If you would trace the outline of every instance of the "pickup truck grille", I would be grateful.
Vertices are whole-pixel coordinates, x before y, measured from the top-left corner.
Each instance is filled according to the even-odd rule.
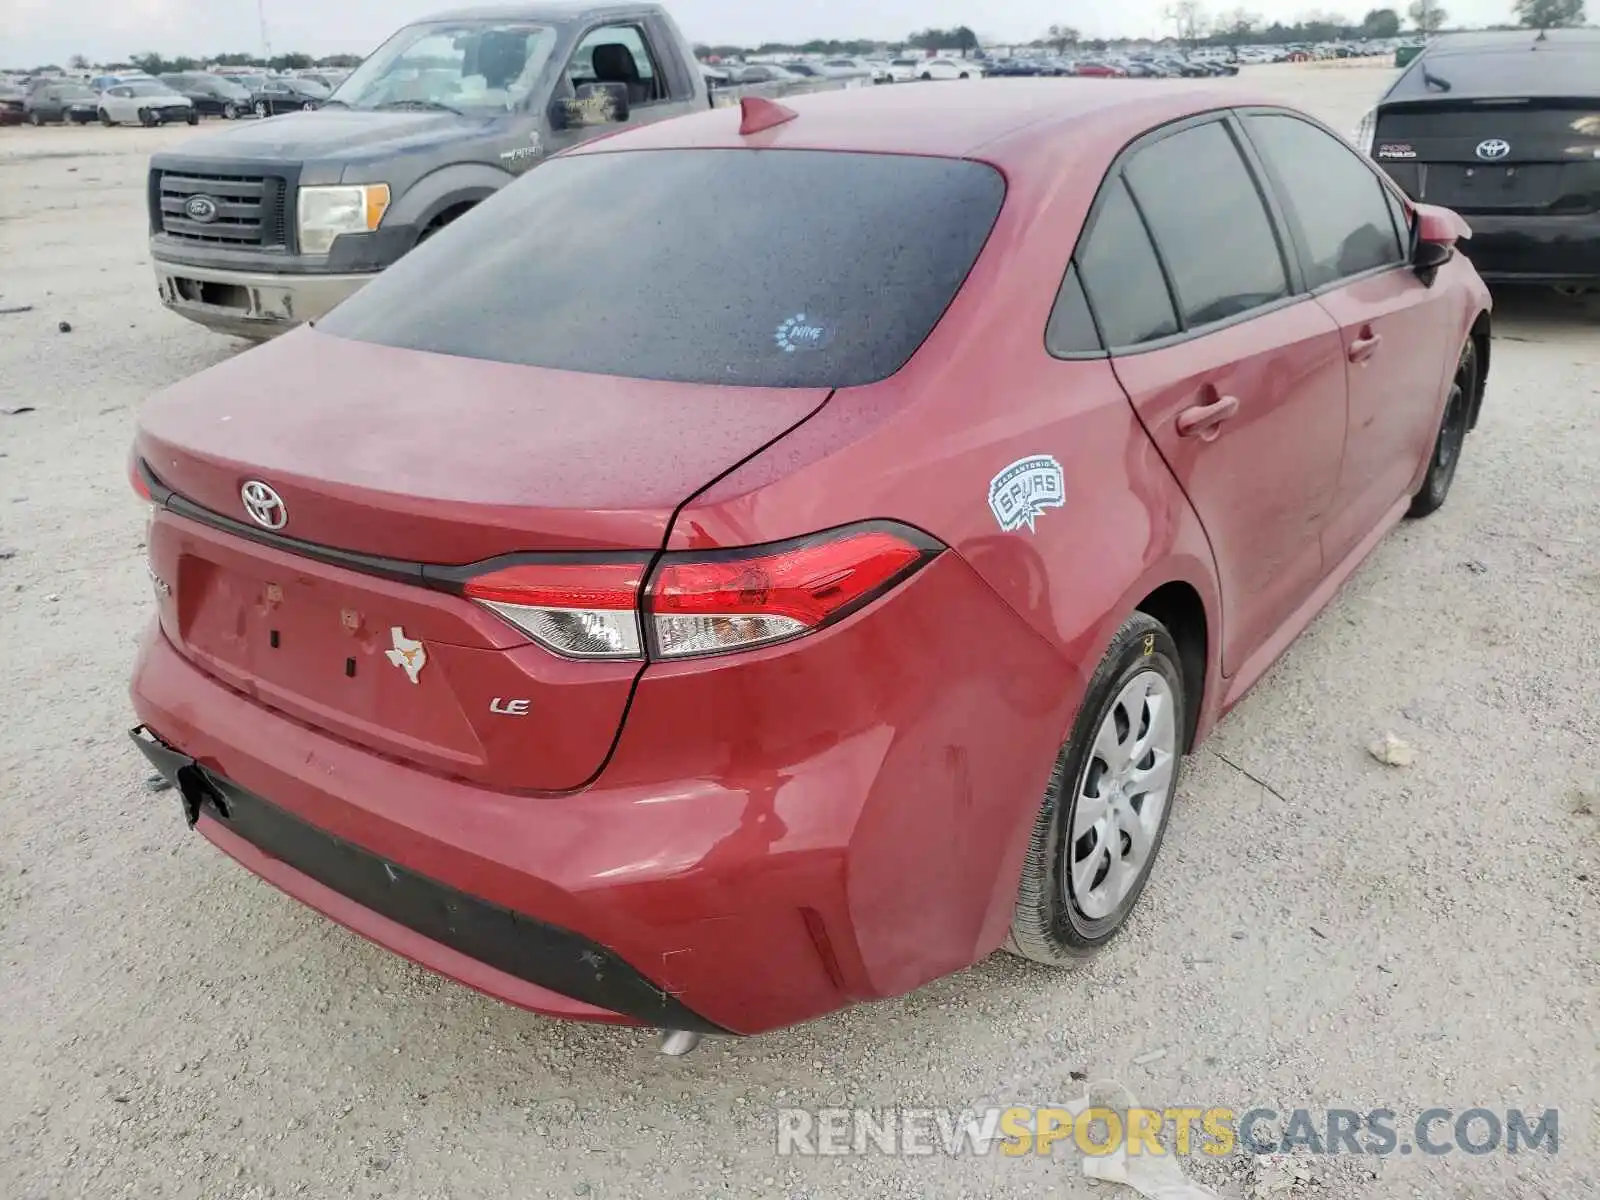
[[[221,175],[159,170],[154,172],[153,189],[160,231],[170,237],[212,245],[286,248],[286,180],[272,175]],[[188,214],[187,204],[196,195],[208,197],[214,204],[215,218],[205,221],[195,220]]]

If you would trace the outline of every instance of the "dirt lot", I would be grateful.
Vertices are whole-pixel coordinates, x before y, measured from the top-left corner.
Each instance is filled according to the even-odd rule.
[[[1061,1101],[1082,1093],[1081,1077],[1116,1077],[1153,1105],[1393,1108],[1405,1123],[1424,1107],[1560,1109],[1560,1153],[1322,1158],[1293,1196],[1577,1199],[1600,1190],[1600,902],[1600,486],[1600,324],[1551,297],[1502,296],[1486,410],[1444,511],[1392,535],[1323,617],[1191,762],[1161,863],[1127,935],[1085,970],[1057,975],[1001,955],[914,995],[752,1041],[709,1043],[687,1060],[658,1059],[649,1034],[550,1023],[431,976],[335,927],[246,874],[183,828],[173,797],[147,791],[144,763],[128,744],[125,677],[149,605],[140,510],[124,479],[133,411],[149,393],[245,349],[164,313],[149,270],[142,195],[146,154],[190,135],[187,129],[0,130],[0,307],[33,306],[0,318],[0,937],[0,1195],[17,1200],[74,1196],[920,1196],[1119,1195],[1081,1180],[1074,1152],[1034,1159],[776,1158],[774,1105],[950,1106]],[[1388,76],[1374,69],[1257,68],[1244,77],[1349,129]],[[1228,1196],[1255,1196],[1292,1177],[1239,1156],[1189,1167]],[[1415,747],[1411,768],[1382,767],[1365,747],[1389,730]]]

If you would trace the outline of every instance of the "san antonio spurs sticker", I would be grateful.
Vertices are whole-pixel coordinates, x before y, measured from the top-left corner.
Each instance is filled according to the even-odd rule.
[[[1035,532],[1035,523],[1046,508],[1061,507],[1064,503],[1064,479],[1062,467],[1052,456],[1042,455],[1016,461],[994,477],[989,488],[988,501],[992,513],[1003,532],[1013,532],[1026,525],[1030,532]]]

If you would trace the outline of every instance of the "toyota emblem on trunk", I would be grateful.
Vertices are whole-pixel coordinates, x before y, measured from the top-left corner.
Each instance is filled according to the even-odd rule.
[[[287,516],[286,507],[280,496],[269,486],[259,481],[250,480],[241,487],[241,497],[247,513],[258,524],[270,530],[280,529],[286,524]]]
[[[219,212],[217,202],[208,195],[197,194],[190,197],[185,204],[184,209],[186,215],[191,219],[200,223],[209,223],[216,220]]]
[[[1511,148],[1509,143],[1503,139],[1496,138],[1483,141],[1478,144],[1475,151],[1478,158],[1488,161],[1494,161],[1502,159],[1510,153]]]

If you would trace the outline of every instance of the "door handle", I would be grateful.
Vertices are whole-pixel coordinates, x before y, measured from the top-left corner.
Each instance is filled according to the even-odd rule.
[[[1353,363],[1364,363],[1372,357],[1383,340],[1382,335],[1363,330],[1363,335],[1355,338],[1349,343],[1348,358]]]
[[[1212,403],[1188,408],[1180,412],[1176,419],[1176,430],[1180,437],[1198,437],[1205,441],[1213,440],[1220,432],[1220,425],[1238,413],[1240,403],[1236,397],[1224,395]]]

